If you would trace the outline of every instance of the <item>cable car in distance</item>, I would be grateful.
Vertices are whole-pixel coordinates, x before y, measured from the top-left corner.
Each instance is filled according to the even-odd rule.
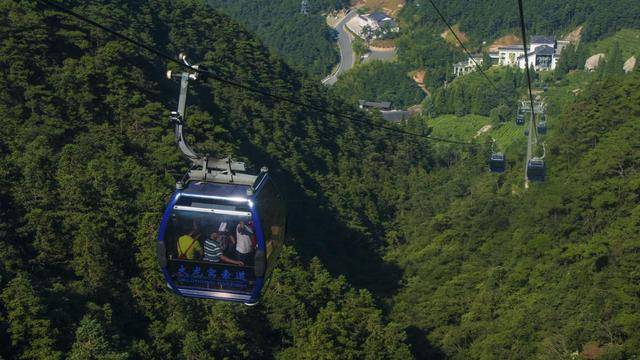
[[[516,124],[519,125],[524,125],[525,121],[524,119],[524,115],[520,113],[516,115]]]
[[[524,131],[524,136],[529,136],[529,130],[527,127]]]
[[[527,179],[534,181],[544,181],[546,173],[546,167],[543,159],[536,157],[532,157],[534,158],[529,159],[527,163]]]
[[[503,153],[497,152],[499,153],[492,153],[492,154],[489,161],[489,167],[491,172],[496,173],[501,173],[505,171],[505,167],[506,161],[505,157]]]
[[[537,125],[537,129],[538,133],[542,134],[546,134],[547,130],[547,126],[546,121],[540,121]]]
[[[286,224],[286,212],[284,200],[264,167],[257,176],[242,173],[246,170],[244,163],[235,162],[230,158],[214,159],[196,154],[185,142],[182,131],[184,120],[188,80],[196,80],[198,73],[168,74],[168,78],[180,78],[181,86],[178,111],[172,112],[171,119],[175,124],[175,133],[179,148],[191,161],[192,167],[182,180],[178,182],[165,210],[158,233],[157,244],[158,261],[168,287],[177,294],[186,297],[202,298],[238,302],[253,305],[257,303],[268,279],[275,266],[285,238]],[[185,58],[181,53],[181,59],[189,66]]]

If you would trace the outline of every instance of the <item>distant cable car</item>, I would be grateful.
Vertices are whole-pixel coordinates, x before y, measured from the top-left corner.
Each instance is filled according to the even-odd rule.
[[[505,165],[506,161],[505,157],[503,153],[497,152],[499,153],[492,153],[492,154],[489,161],[489,167],[491,172],[497,173],[501,173],[505,171]]]
[[[529,130],[527,127],[524,131],[524,136],[529,136]]]
[[[545,164],[543,159],[536,157],[534,157],[528,160],[527,167],[527,179],[534,181],[544,181],[546,173],[546,169]]]
[[[542,121],[537,124],[537,130],[539,134],[546,134],[547,130],[547,126],[546,121]]]
[[[173,113],[171,118],[175,123],[175,135],[180,149],[192,162],[192,168],[176,186],[176,190],[171,197],[163,216],[158,234],[157,251],[159,264],[169,288],[181,296],[240,302],[250,305],[257,303],[267,280],[275,266],[285,238],[286,212],[283,198],[269,176],[266,168],[262,169],[258,176],[244,174],[244,163],[233,162],[230,158],[216,160],[198,155],[186,144],[182,132],[184,121],[187,88],[189,79],[197,79],[197,74],[183,73],[174,75],[169,72],[168,77],[181,79],[181,88],[178,111]],[[181,59],[188,65],[186,60],[181,53]]]
[[[546,92],[548,91],[548,86],[549,85],[545,84],[543,86],[543,91]]]
[[[524,115],[522,114],[517,114],[516,120],[516,124],[519,125],[524,125],[525,121],[524,119]]]

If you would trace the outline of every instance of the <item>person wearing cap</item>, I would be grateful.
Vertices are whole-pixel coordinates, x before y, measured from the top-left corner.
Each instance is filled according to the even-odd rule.
[[[205,240],[204,251],[204,261],[217,262],[215,263],[221,262],[240,266],[244,266],[244,262],[232,259],[224,255],[220,243],[221,237],[220,233],[216,231],[217,232],[213,232],[209,238]]]

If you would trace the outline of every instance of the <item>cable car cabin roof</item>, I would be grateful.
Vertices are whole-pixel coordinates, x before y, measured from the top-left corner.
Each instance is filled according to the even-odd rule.
[[[545,167],[544,160],[536,158],[533,158],[529,160],[528,166],[530,167],[534,167],[541,168]]]
[[[197,181],[199,182],[189,182],[185,189],[182,192],[183,195],[206,196],[212,196],[230,198],[247,199],[248,197],[247,190],[249,190],[251,186],[234,184],[214,183]]]
[[[492,153],[490,160],[493,161],[504,161],[504,155],[501,153],[494,153],[493,155]]]

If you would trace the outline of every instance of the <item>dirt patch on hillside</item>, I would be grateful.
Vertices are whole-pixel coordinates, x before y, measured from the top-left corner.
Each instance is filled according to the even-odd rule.
[[[454,46],[459,47],[460,45],[456,39],[448,28],[446,28],[440,35],[445,41]],[[456,34],[462,43],[465,44],[469,41],[469,39],[468,35],[460,30],[458,24],[452,26],[453,29]]]
[[[499,38],[492,43],[489,47],[488,51],[490,52],[494,52],[498,51],[498,48],[502,46],[514,45],[521,44],[521,39],[518,37],[512,34],[511,34]]]
[[[383,11],[392,17],[396,17],[405,4],[405,0],[351,0],[351,6],[357,8],[366,7],[372,11],[377,10]]]
[[[411,76],[413,80],[423,91],[427,96],[431,96],[429,91],[424,84],[425,72],[424,70],[418,70],[414,72],[413,72]]]
[[[573,44],[576,44],[580,42],[581,36],[583,30],[583,26],[579,26],[578,28],[564,36],[563,39],[564,40],[568,41]]]
[[[484,133],[489,132],[487,131],[491,130],[492,126],[491,124],[486,124],[488,125],[485,125],[480,129],[477,131],[474,137],[475,139]]]

